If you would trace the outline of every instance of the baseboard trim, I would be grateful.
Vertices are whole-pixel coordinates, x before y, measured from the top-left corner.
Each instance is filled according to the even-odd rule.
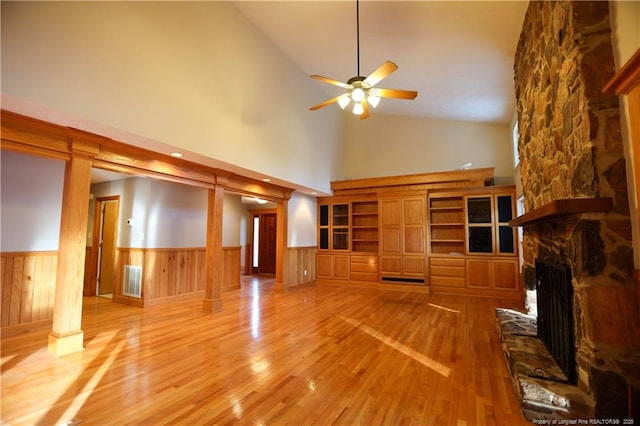
[[[0,329],[1,336],[2,338],[15,336],[20,334],[47,329],[51,331],[53,319],[46,319],[27,323],[12,325],[5,326]]]

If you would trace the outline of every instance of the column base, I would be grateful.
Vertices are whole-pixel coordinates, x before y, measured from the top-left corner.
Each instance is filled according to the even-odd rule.
[[[48,352],[58,356],[62,356],[73,353],[82,351],[84,349],[83,344],[84,334],[82,330],[64,334],[59,334],[52,332],[49,334],[48,343]]]
[[[222,299],[204,299],[203,302],[203,310],[207,312],[221,312],[222,310]]]
[[[279,292],[284,292],[286,289],[287,288],[285,283],[280,283],[276,282],[274,285],[274,291]]]

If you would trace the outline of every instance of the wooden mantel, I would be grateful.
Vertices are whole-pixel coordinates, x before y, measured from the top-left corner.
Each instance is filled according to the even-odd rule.
[[[510,221],[509,225],[513,227],[521,226],[525,227],[530,225],[558,219],[575,214],[592,213],[605,213],[610,211],[613,207],[613,200],[610,198],[582,198],[580,199],[566,199],[554,200],[547,204],[531,211]]]

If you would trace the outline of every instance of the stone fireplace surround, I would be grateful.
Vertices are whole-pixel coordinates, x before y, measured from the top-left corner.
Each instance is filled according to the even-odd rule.
[[[636,286],[631,276],[633,265],[630,218],[618,96],[603,93],[602,89],[614,73],[608,1],[555,1],[551,2],[530,2],[525,18],[515,58],[515,84],[520,135],[519,150],[525,209],[537,219],[515,225],[524,225],[524,281],[526,289],[535,289],[535,259],[570,266],[574,291],[573,309],[576,347],[577,384],[568,388],[553,378],[535,378],[552,389],[544,398],[556,398],[555,407],[567,403],[576,411],[549,412],[548,417],[640,418],[640,319]],[[498,317],[503,346],[526,347],[521,353],[539,352],[541,358],[546,359],[545,349],[537,347],[535,340],[525,340],[536,332],[534,318],[499,310]],[[610,200],[611,209],[566,211],[562,214],[545,214],[561,200]],[[513,377],[520,394],[528,385]],[[535,393],[547,386],[528,391]]]

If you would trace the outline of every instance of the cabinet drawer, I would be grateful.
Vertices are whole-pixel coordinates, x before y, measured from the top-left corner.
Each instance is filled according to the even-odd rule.
[[[376,264],[377,266],[378,261],[378,257],[376,256],[362,256],[352,255],[351,258],[351,264],[357,263]]]
[[[376,273],[360,272],[353,272],[352,270],[351,275],[351,280],[356,281],[364,281],[377,282],[378,280],[378,274]]]
[[[434,276],[430,276],[430,284],[436,286],[457,287],[461,287],[461,288],[465,287],[465,277],[454,277]]]
[[[377,263],[371,263],[373,264],[365,263],[353,263],[352,261],[351,266],[351,271],[354,272],[370,272],[377,273],[378,269],[378,267]]]
[[[439,266],[454,267],[465,268],[465,258],[450,258],[430,257],[430,264],[433,268],[433,266]]]
[[[430,275],[433,276],[457,277],[461,277],[464,278],[466,274],[465,273],[465,268],[444,266],[432,266],[430,270]]]

